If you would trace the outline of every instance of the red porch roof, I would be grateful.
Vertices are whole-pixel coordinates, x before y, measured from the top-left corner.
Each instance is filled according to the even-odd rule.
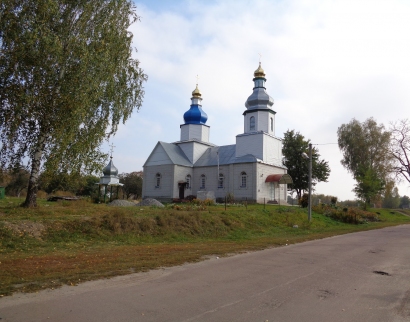
[[[290,184],[294,182],[289,174],[271,174],[266,178],[265,182],[277,182],[280,184]]]

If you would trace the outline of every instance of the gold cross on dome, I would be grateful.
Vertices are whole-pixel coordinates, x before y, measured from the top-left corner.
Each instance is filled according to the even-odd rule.
[[[259,57],[259,64],[261,61],[262,54],[260,53],[258,53]]]
[[[199,76],[197,74],[196,79],[196,85],[198,85],[199,80]]]

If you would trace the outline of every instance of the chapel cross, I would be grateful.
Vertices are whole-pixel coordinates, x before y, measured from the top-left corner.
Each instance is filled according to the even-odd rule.
[[[258,53],[260,57],[259,58],[259,64],[261,61],[262,54],[260,53]]]
[[[112,158],[112,154],[114,149],[116,146],[113,145],[113,143],[110,144],[112,145],[108,145],[111,147],[110,152],[111,154],[110,158]]]

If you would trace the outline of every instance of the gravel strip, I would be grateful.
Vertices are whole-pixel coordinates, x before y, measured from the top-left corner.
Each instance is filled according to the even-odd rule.
[[[125,200],[123,200],[117,199],[108,204],[108,206],[122,207],[126,207],[135,206],[135,203]]]

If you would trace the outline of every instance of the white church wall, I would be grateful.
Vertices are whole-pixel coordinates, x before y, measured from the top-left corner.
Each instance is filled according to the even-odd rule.
[[[195,139],[205,142],[209,142],[209,126],[200,124],[183,124],[185,125],[181,125],[181,141],[186,141],[190,140]]]
[[[255,190],[254,176],[253,169],[255,163],[242,163],[238,164],[233,164],[233,176],[232,180],[233,182],[233,192],[235,200],[245,200],[246,198],[250,201],[256,199]],[[244,187],[241,186],[242,180],[242,172],[246,172],[246,186]]]
[[[271,135],[275,135],[275,115],[267,110],[265,111],[257,111],[249,113],[246,114],[244,118],[244,133],[249,133],[261,131],[265,132]],[[250,129],[250,118],[253,116],[255,119],[255,129],[253,130]],[[273,121],[273,129],[271,129],[271,117]]]
[[[173,198],[179,198],[179,191],[178,182],[182,181],[186,181],[187,174],[191,176],[191,188],[189,188],[185,189],[184,196],[185,197],[189,195],[192,195],[191,190],[192,192],[193,172],[193,168],[191,167],[187,167],[178,165],[174,165],[174,177],[173,194]]]
[[[169,165],[145,166],[144,167],[143,194],[143,198],[172,198],[174,177],[174,165]],[[160,186],[156,187],[157,181],[157,174],[160,174]]]
[[[264,135],[263,140],[263,149],[265,153],[263,160],[264,162],[269,163],[281,164],[282,162],[282,141],[279,139],[268,135]]]
[[[236,136],[236,157],[240,157],[249,154],[251,154],[260,159],[263,160],[263,133],[256,133],[252,134],[243,134]]]
[[[253,114],[257,114],[257,121],[256,119],[257,129],[258,131],[262,131],[268,133],[269,133],[269,112],[267,111],[259,111],[256,113]]]

